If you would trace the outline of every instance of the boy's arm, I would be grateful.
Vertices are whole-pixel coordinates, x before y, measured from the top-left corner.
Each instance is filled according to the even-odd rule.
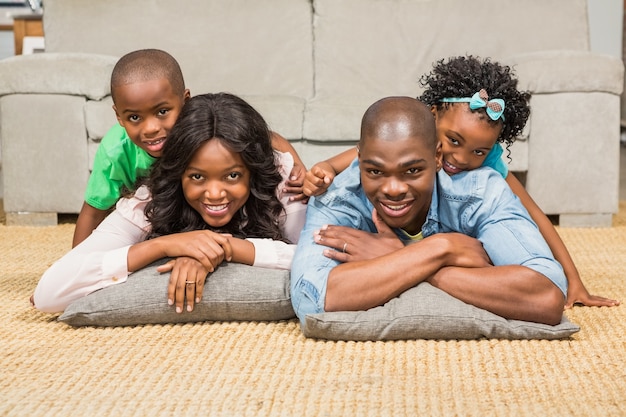
[[[323,194],[332,182],[335,176],[347,168],[350,164],[357,156],[357,150],[355,146],[326,160],[317,163],[307,172],[304,180],[303,191],[306,196],[315,196]]]
[[[565,307],[570,308],[576,303],[581,303],[588,306],[616,306],[621,303],[616,300],[590,294],[583,284],[578,271],[566,247],[551,222],[548,218],[534,201],[523,186],[515,176],[510,173],[506,176],[506,181],[511,189],[518,197],[536,224],[551,250],[555,258],[562,266],[568,281],[568,288],[567,299]]]
[[[295,149],[290,142],[279,134],[272,131],[271,136],[272,147],[276,150],[281,152],[290,153],[294,160],[294,165],[292,170],[286,183],[286,187],[282,192],[293,194],[290,198],[291,201],[302,201],[306,202],[309,198],[303,192],[302,188],[306,171],[306,167]]]
[[[93,207],[87,203],[84,202],[77,219],[73,238],[72,247],[73,249],[75,247],[87,238],[93,231],[106,217],[110,212],[110,210],[101,210]]]

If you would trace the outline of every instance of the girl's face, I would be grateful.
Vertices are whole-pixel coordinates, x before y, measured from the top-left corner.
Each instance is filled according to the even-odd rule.
[[[250,173],[239,154],[231,151],[223,145],[221,140],[217,138],[212,138],[199,148],[193,156],[182,177],[182,185],[183,193],[188,204],[201,215],[205,222],[212,227],[217,228],[227,225],[240,208],[246,203],[250,193]]]
[[[436,123],[436,134],[442,145],[443,157],[443,170],[450,175],[478,168],[482,165],[487,155],[495,144],[502,130],[502,122],[494,126],[482,118],[483,116],[470,110],[468,103],[455,103],[446,110],[438,112],[433,106]]]

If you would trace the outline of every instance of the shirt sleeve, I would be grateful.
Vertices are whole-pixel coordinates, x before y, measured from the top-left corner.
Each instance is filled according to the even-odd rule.
[[[51,313],[63,311],[72,302],[95,291],[118,283],[125,282],[129,274],[127,267],[127,256],[129,247],[145,239],[147,232],[147,223],[143,215],[143,211],[146,201],[135,197],[130,199],[122,199],[118,204],[118,208],[105,219],[89,237],[53,264],[42,276],[35,290],[34,295],[35,306],[41,311]]]
[[[297,244],[301,231],[304,226],[307,205],[299,201],[289,201],[290,194],[286,194],[281,191],[284,187],[294,165],[294,161],[293,156],[289,153],[285,153],[276,151],[276,163],[283,178],[277,189],[279,199],[283,206],[284,210],[280,217],[279,222],[283,234],[292,244]]]
[[[120,191],[123,183],[110,177],[113,170],[113,163],[108,156],[104,147],[100,146],[96,152],[93,169],[89,177],[84,199],[87,204],[97,209],[103,210],[107,210],[115,205],[116,201],[120,198]]]
[[[286,270],[290,269],[295,251],[296,245],[270,239],[249,238],[248,240],[255,246],[255,258],[253,266],[274,269],[282,269]]]

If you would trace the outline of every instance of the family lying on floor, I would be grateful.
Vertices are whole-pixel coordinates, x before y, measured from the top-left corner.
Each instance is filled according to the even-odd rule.
[[[40,312],[63,312],[71,303],[104,288],[124,283],[130,274],[166,257],[170,260],[157,268],[170,276],[164,301],[179,314],[191,313],[202,300],[205,283],[224,262],[291,271],[290,292],[294,312],[303,324],[307,315],[337,311],[363,311],[381,306],[424,281],[466,303],[508,319],[555,325],[561,322],[563,311],[576,303],[591,306],[617,306],[619,301],[589,294],[558,232],[502,160],[503,144],[508,147],[521,132],[529,116],[529,93],[517,90],[517,80],[508,66],[469,55],[441,60],[419,81],[425,89],[421,97],[385,97],[372,104],[363,115],[359,145],[307,170],[289,141],[269,129],[262,116],[243,99],[227,93],[190,96],[177,61],[165,51],[150,49],[131,52],[119,60],[111,75],[111,93],[118,122],[100,143],[74,234],[73,249],[50,267],[41,278],[30,301]]]

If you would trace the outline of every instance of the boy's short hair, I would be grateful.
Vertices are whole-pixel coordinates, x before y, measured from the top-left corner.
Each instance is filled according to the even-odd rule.
[[[180,66],[174,57],[164,51],[156,49],[144,49],[131,52],[121,57],[116,64],[111,75],[111,92],[113,100],[115,103],[114,89],[119,86],[132,83],[152,80],[158,78],[166,78],[169,82],[176,94],[184,95],[185,85],[183,75]]]

